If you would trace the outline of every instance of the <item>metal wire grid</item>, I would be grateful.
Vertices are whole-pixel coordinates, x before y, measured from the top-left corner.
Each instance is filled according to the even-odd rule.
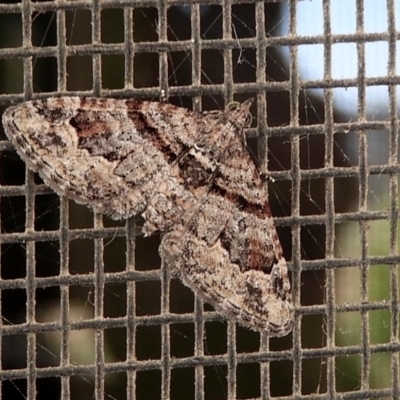
[[[158,97],[162,89],[170,97],[190,96],[196,108],[202,95],[222,96],[228,102],[236,94],[257,94],[257,128],[250,130],[249,135],[259,137],[259,155],[264,169],[267,159],[266,131],[271,139],[290,137],[290,168],[269,173],[275,181],[291,181],[291,217],[277,218],[277,226],[291,228],[291,257],[293,293],[297,311],[292,337],[275,341],[262,336],[259,348],[241,351],[244,342],[257,342],[257,336],[228,322],[226,332],[220,315],[203,309],[202,301],[194,300],[194,312],[171,313],[173,282],[167,265],[160,269],[138,270],[135,265],[138,238],[135,220],[129,221],[123,226],[105,226],[101,216],[95,214],[92,228],[72,228],[69,202],[61,198],[59,212],[59,228],[39,231],[36,220],[37,198],[51,192],[45,186],[36,183],[33,174],[27,170],[25,184],[17,186],[4,185],[0,187],[2,200],[24,195],[26,212],[23,229],[16,232],[3,231],[1,237],[3,262],[10,244],[25,244],[26,275],[15,278],[5,278],[9,265],[3,264],[0,286],[3,294],[1,335],[2,351],[0,377],[3,384],[2,397],[9,398],[10,385],[21,398],[35,399],[47,396],[55,378],[59,397],[66,399],[79,397],[74,380],[77,376],[89,380],[93,398],[101,399],[111,396],[130,399],[146,397],[181,398],[177,385],[187,389],[186,380],[194,387],[186,398],[337,398],[399,398],[399,374],[397,238],[398,155],[396,85],[398,81],[395,66],[397,34],[394,23],[394,1],[387,1],[389,19],[388,32],[363,34],[362,1],[358,2],[357,33],[353,35],[330,35],[329,1],[324,2],[324,36],[307,38],[296,36],[296,1],[289,2],[290,23],[289,34],[283,37],[268,37],[265,27],[267,2],[246,2],[254,6],[255,32],[254,37],[238,38],[232,36],[232,6],[245,2],[229,1],[202,1],[191,5],[191,39],[171,41],[168,36],[168,11],[171,6],[186,5],[182,2],[85,1],[32,3],[26,1],[16,4],[0,4],[0,14],[21,14],[23,37],[21,46],[0,48],[0,60],[22,58],[24,83],[22,93],[0,93],[0,102],[4,105],[27,98],[63,94],[114,96]],[[298,77],[297,44],[324,43],[325,75],[322,80],[302,82]],[[333,79],[331,70],[332,44],[349,41],[357,43],[360,63],[357,78],[342,80]],[[359,95],[359,118],[357,122],[337,123],[333,114],[332,87],[357,87]],[[335,270],[346,267],[361,268],[360,301],[354,304],[336,304]],[[92,23],[92,44],[67,45],[65,14],[69,10],[89,10]],[[335,225],[351,221],[359,223],[361,252],[359,257],[335,258]],[[365,42],[378,40],[388,42],[390,59],[387,77],[365,78]],[[370,122],[365,117],[365,93],[367,86],[388,85],[390,98],[390,119]],[[67,59],[69,55],[91,56],[93,78],[92,90],[68,90]],[[135,88],[134,56],[144,52],[157,52],[159,62],[158,87]],[[358,166],[338,167],[334,159],[335,135],[341,132],[357,132],[359,139],[359,162]],[[34,93],[33,58],[57,58],[57,90],[49,93]],[[339,347],[334,340],[337,314],[355,312],[361,317],[361,340],[359,344]],[[33,14],[56,11],[57,46],[32,46]],[[301,92],[311,88],[325,89],[323,123],[304,125],[301,121]],[[158,40],[153,42],[134,42],[133,15],[137,7],[156,8]],[[335,181],[340,178],[358,178],[359,203],[356,212],[335,213]],[[324,214],[302,215],[300,211],[301,199],[301,182],[324,179]],[[368,277],[372,265],[389,265],[391,279],[390,301],[370,302],[368,295]],[[370,175],[385,173],[390,179],[390,209],[383,211],[369,211],[367,205]],[[322,224],[325,228],[325,257],[313,260],[301,260],[302,228]],[[378,129],[389,131],[390,152],[387,165],[369,166],[367,158],[367,131]],[[269,94],[275,92],[290,92],[290,120],[288,126],[267,126],[266,104]],[[288,79],[269,82],[267,75],[267,49],[275,46],[289,46],[291,62]],[[254,82],[234,83],[232,54],[234,49],[256,49],[256,77]],[[124,53],[124,89],[104,89],[102,83],[102,55]],[[360,356],[361,374],[356,389],[337,392],[337,358]],[[102,43],[101,11],[112,8],[123,9],[124,43]],[[390,221],[390,247],[386,256],[370,256],[368,249],[368,228],[370,221],[385,220]],[[301,169],[301,138],[303,134],[324,138],[324,168]],[[218,49],[223,53],[224,81],[219,84],[203,84],[202,78],[201,50]],[[201,20],[200,5],[220,5],[222,12],[222,38],[215,40],[203,40],[200,34]],[[176,50],[191,53],[191,85],[170,85],[168,55]],[[71,274],[69,256],[72,243],[80,240],[93,241],[93,272]],[[325,290],[323,302],[304,306],[300,298],[304,282],[301,273],[324,271]],[[38,255],[37,244],[42,242],[59,242],[59,269],[57,274],[42,276],[37,275]],[[46,288],[59,288],[59,320],[38,323],[38,291]],[[370,389],[371,358],[381,352],[391,355],[391,387]],[[86,330],[93,332],[94,359],[88,364],[76,364],[71,357],[72,334]],[[142,282],[159,282],[159,311],[153,315],[138,315],[138,288]],[[378,310],[390,310],[390,341],[373,345],[369,335],[369,313]],[[71,293],[76,286],[90,287],[93,312],[91,318],[76,320],[71,319]],[[110,239],[126,236],[126,270],[107,272],[104,257]],[[138,331],[147,326],[157,327],[160,347],[159,357],[152,359],[139,358]],[[37,336],[53,331],[59,335],[58,362],[54,365],[40,366],[38,355],[43,347]],[[108,284],[126,284],[125,314],[108,318],[106,306]],[[119,361],[108,362],[106,354],[107,333],[113,329],[125,329],[125,352]],[[179,358],[173,344],[176,324],[193,326],[192,354]],[[307,330],[303,329],[307,317],[324,317],[323,346],[307,346]],[[20,290],[26,301],[26,311],[21,321],[15,323],[9,316],[7,293]],[[304,380],[315,372],[307,369],[307,360],[319,360],[320,391],[306,392]],[[208,328],[214,321],[225,336],[226,349],[209,354],[214,338]],[[16,352],[22,336],[26,348],[24,366],[14,367],[7,356],[9,345]],[[223,395],[217,397],[212,390],[215,383],[207,381],[214,368],[223,384]],[[117,383],[123,388],[116,396],[108,380],[113,374],[119,376]],[[249,374],[257,375],[258,387],[249,395],[243,387],[254,383]],[[8,141],[0,142],[2,152],[12,150]],[[158,375],[143,379],[143,373],[155,371]],[[159,387],[153,393],[142,385]],[[10,216],[3,214],[3,225]]]

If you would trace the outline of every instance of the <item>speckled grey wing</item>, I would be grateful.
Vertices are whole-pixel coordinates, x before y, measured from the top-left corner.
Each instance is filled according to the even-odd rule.
[[[201,115],[169,104],[98,98],[61,97],[27,102],[8,108],[3,115],[3,124],[8,138],[12,141],[21,157],[34,171],[38,171],[44,181],[60,195],[65,195],[92,208],[96,211],[108,214],[115,218],[126,218],[143,211],[161,182],[170,175],[169,169],[182,152],[196,144],[197,140],[197,130],[189,129],[199,123]]]
[[[230,163],[224,160],[234,152],[242,152],[243,127],[246,123],[250,114],[249,110],[252,98],[233,109],[202,114],[196,114],[195,124],[187,128],[196,144],[186,147],[169,167],[168,174],[163,176],[160,182],[156,182],[156,188],[143,214],[146,221],[142,231],[146,234],[150,234],[156,230],[165,231],[176,228],[175,226],[185,224],[204,202],[208,195],[214,188],[214,182],[230,177],[225,173]],[[241,180],[243,186],[240,190],[245,197],[251,196],[254,183]],[[174,131],[171,138],[165,140],[178,140],[181,144],[185,139],[184,135],[177,138]],[[245,165],[235,165],[236,171]],[[221,189],[225,186],[221,183]]]
[[[160,251],[161,257],[172,266],[185,285],[191,288],[199,297],[208,302],[218,311],[228,318],[233,319],[241,325],[256,331],[265,332],[272,336],[283,336],[289,333],[292,329],[294,313],[286,262],[284,258],[276,259],[268,265],[260,263],[260,268],[242,268],[241,264],[233,258],[226,244],[219,238],[211,244],[197,235],[181,227],[181,230],[175,230],[166,234],[162,240]],[[236,249],[237,254],[241,253],[243,249]],[[243,250],[243,254],[247,254],[247,250]],[[217,215],[209,214],[210,218]],[[214,208],[215,212],[221,208]]]
[[[287,267],[272,218],[256,214],[250,205],[243,208],[234,205],[231,198],[210,193],[204,202],[190,220],[178,226],[163,236],[160,248],[161,256],[174,270],[186,285],[196,292],[199,297],[212,304],[214,308],[228,318],[233,318],[240,324],[254,330],[267,332],[271,336],[282,336],[288,334],[292,328],[294,313]]]
[[[266,332],[271,336],[284,336],[291,330],[294,316],[287,266],[271,214],[266,191],[255,166],[240,139],[243,135],[243,125],[232,123],[237,119],[232,115],[227,117],[232,120],[230,124],[225,121],[224,134],[230,137],[230,143],[218,159],[218,167],[215,171],[207,192],[173,229],[162,238],[160,253],[163,259],[171,265],[184,283],[226,316],[251,329]]]

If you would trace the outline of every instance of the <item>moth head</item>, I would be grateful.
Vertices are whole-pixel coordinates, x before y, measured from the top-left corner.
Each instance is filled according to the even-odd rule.
[[[252,115],[250,111],[251,106],[254,101],[254,98],[250,98],[242,103],[234,101],[229,103],[228,104],[225,110],[229,115],[230,120],[234,121],[238,125],[242,127],[250,127],[252,120]]]

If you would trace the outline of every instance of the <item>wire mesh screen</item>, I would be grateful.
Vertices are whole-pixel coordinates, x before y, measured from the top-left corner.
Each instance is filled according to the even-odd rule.
[[[292,1],[284,2],[223,0],[190,2],[117,0],[37,1],[0,3],[0,112],[13,103],[34,98],[68,95],[114,97],[160,100],[164,96],[171,103],[200,111],[221,109],[232,100],[242,101],[255,96],[252,127],[247,130],[248,147],[269,187],[269,200],[290,271],[295,312],[294,330],[286,337],[274,338],[245,329],[222,317],[171,274],[170,268],[158,256],[159,236],[143,237],[141,217],[117,222],[57,195],[25,166],[3,134],[1,147],[1,273],[0,374],[2,399],[44,399],[51,398],[144,399],[365,398],[399,398],[398,241],[398,179],[397,60],[396,1]]]

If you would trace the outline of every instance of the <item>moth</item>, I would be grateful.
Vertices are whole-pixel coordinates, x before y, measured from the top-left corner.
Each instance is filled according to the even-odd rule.
[[[199,113],[165,103],[105,98],[60,97],[25,102],[8,108],[2,118],[5,132],[20,156],[32,170],[38,172],[46,184],[61,196],[66,196],[112,218],[119,219],[141,214],[145,221],[143,232],[146,236],[161,231],[160,255],[188,287],[224,315],[253,330],[266,332],[271,336],[284,336],[292,329],[293,309],[287,266],[271,214],[266,191],[257,169],[245,147],[245,128],[250,117],[251,100],[222,111]]]

